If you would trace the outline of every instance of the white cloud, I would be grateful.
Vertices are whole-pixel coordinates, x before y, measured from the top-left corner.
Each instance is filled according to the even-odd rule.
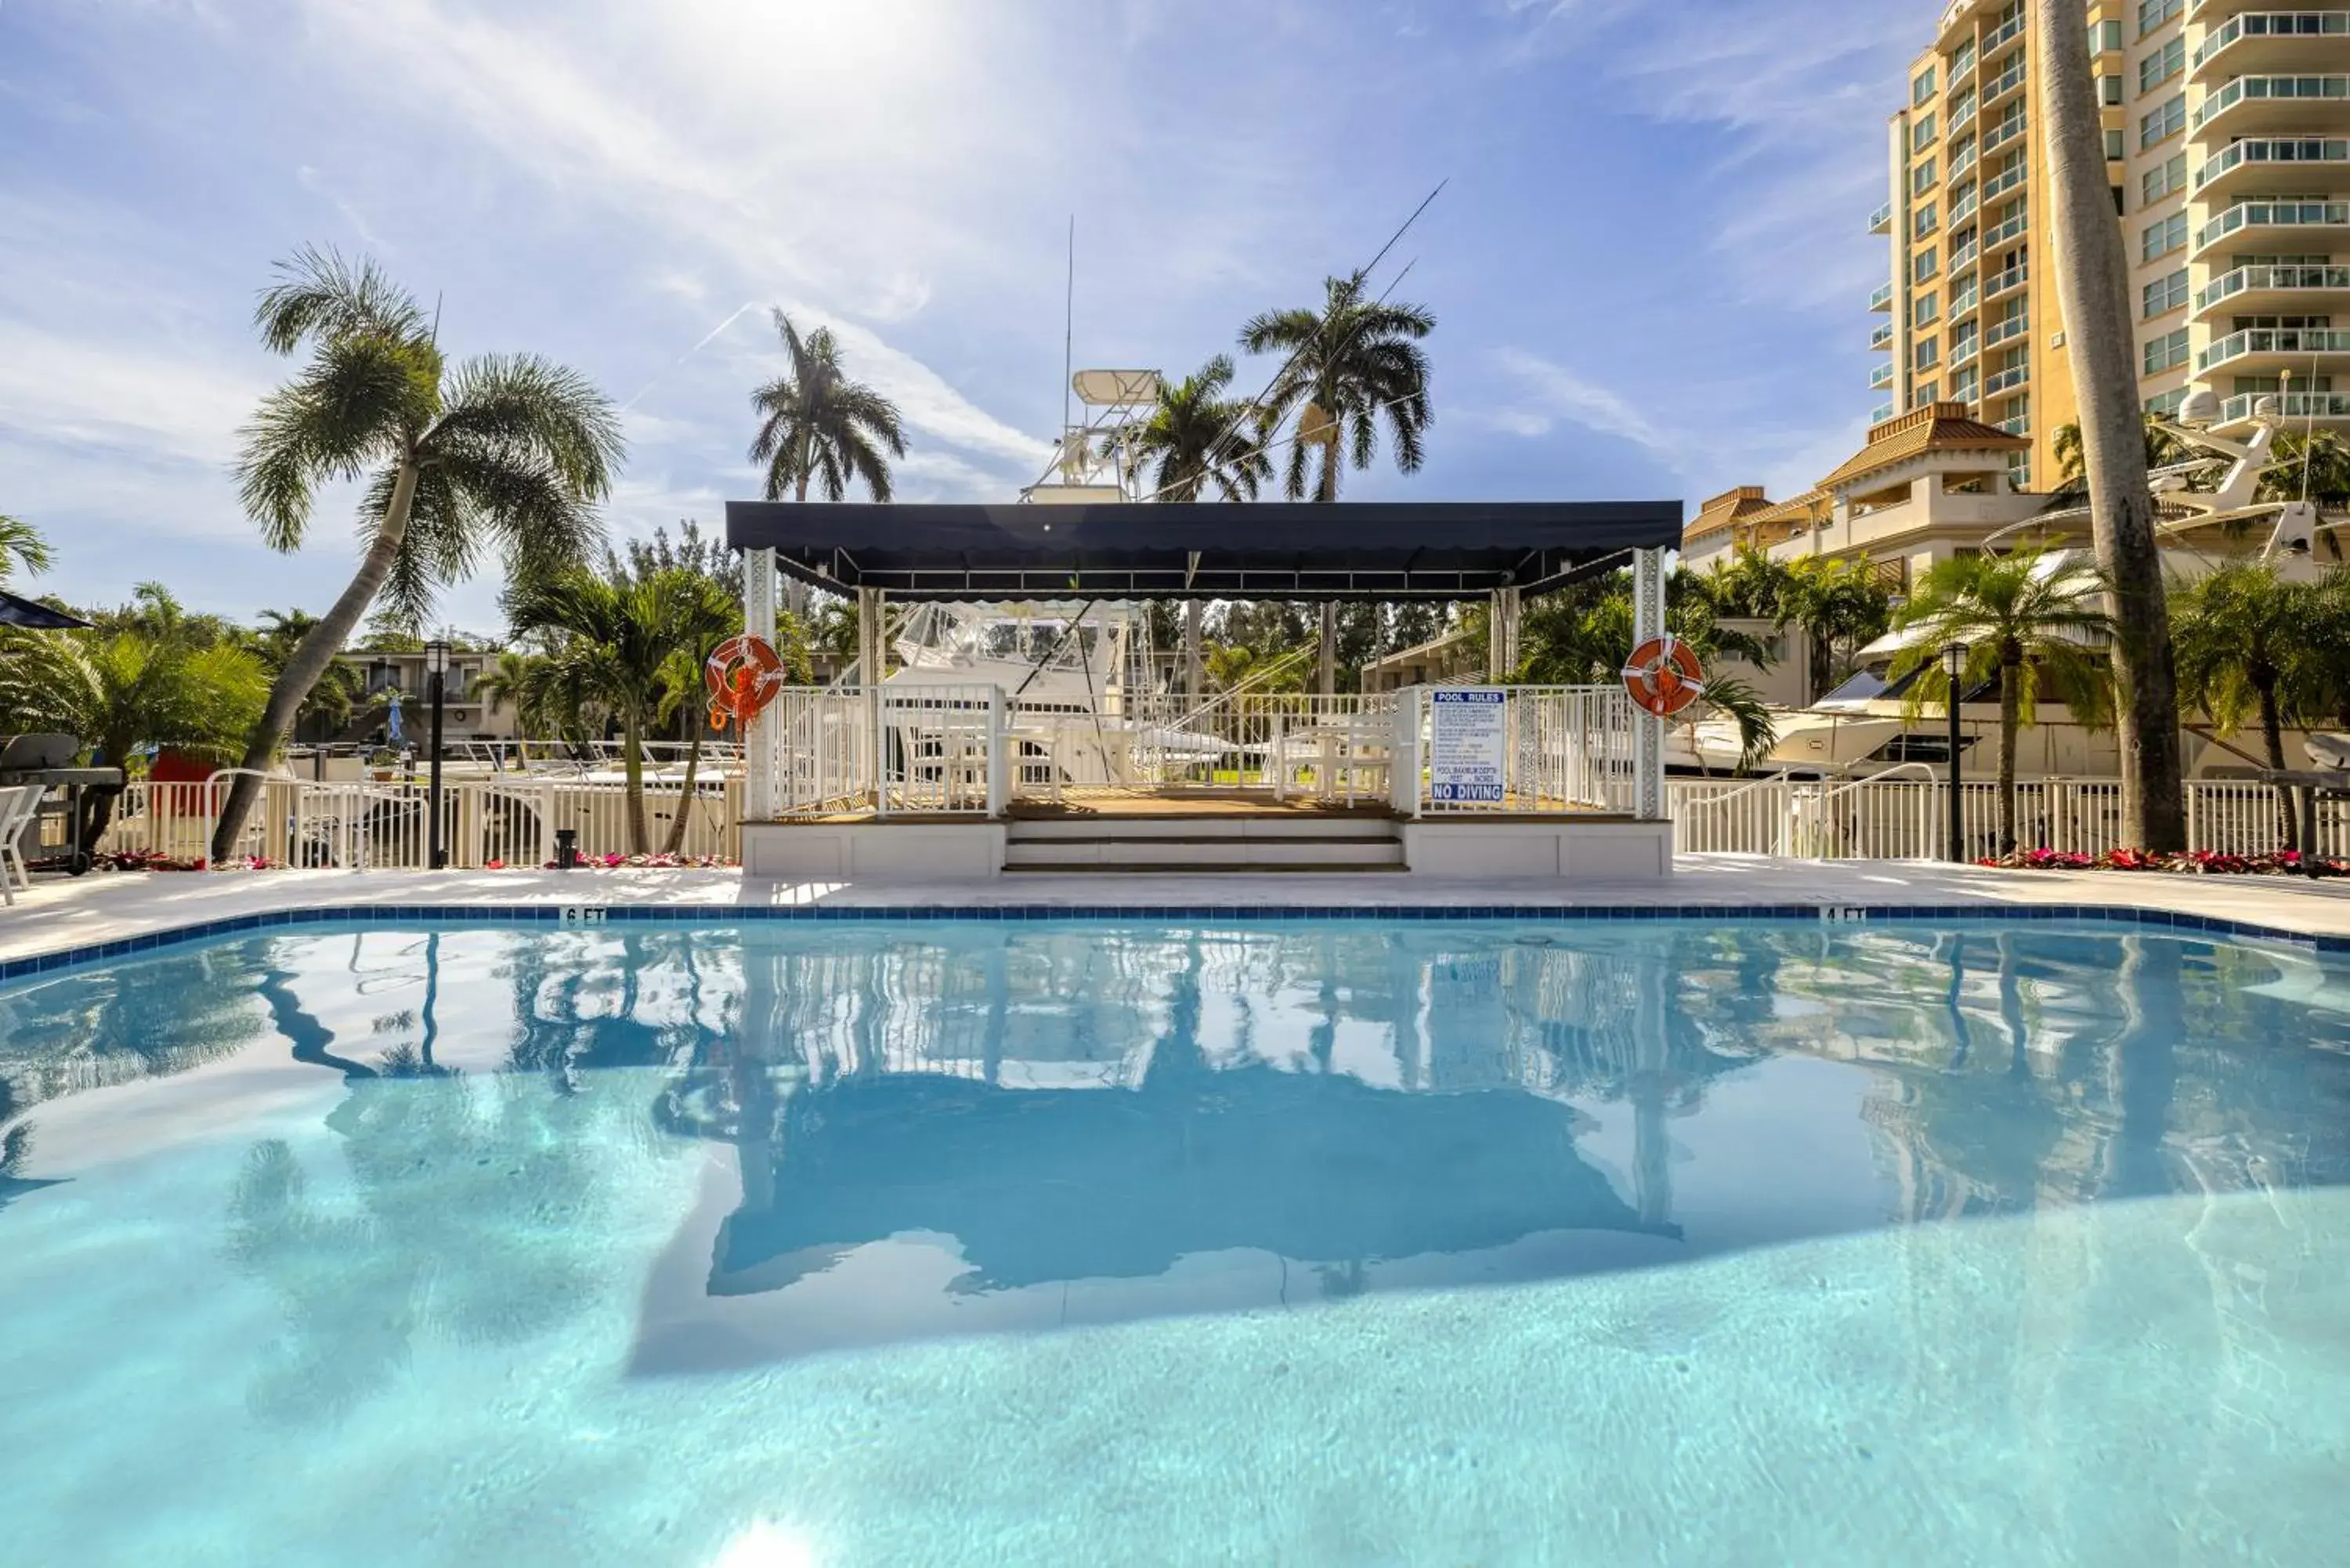
[[[1522,348],[1503,348],[1492,356],[1497,368],[1515,384],[1523,395],[1518,400],[1483,413],[1484,421],[1510,433],[1531,438],[1547,434],[1562,421],[1630,441],[1678,471],[1687,452],[1627,397]]]

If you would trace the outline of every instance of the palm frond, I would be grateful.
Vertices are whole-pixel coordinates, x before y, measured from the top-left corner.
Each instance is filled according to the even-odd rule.
[[[348,260],[331,247],[305,246],[274,267],[277,280],[263,291],[254,318],[265,347],[275,353],[291,354],[307,339],[327,343],[345,337],[369,337],[399,341],[426,338],[432,325],[413,298],[370,259]]]

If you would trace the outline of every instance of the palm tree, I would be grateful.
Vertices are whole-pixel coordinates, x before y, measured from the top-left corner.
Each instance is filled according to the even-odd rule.
[[[475,688],[489,712],[509,703],[515,708],[517,734],[525,760],[536,721],[542,717],[526,700],[532,688],[532,670],[537,657],[512,649],[500,651],[494,662],[476,678]]]
[[[2073,491],[2082,502],[2086,500],[2085,453],[2081,424],[2074,422],[2059,426],[2052,437],[2052,453],[2057,464],[2060,489]],[[2147,410],[2141,415],[2146,465],[2149,470],[2190,461],[2201,455],[2162,427],[2158,414]]]
[[[546,678],[583,703],[591,702],[619,722],[623,739],[630,854],[643,855],[650,846],[643,799],[643,743],[660,701],[662,666],[679,650],[703,650],[739,626],[739,611],[705,576],[672,569],[642,577],[607,578],[577,568],[545,580],[522,582],[509,596],[508,614],[516,630],[558,638],[547,659]]]
[[[285,355],[308,346],[312,357],[295,379],[265,398],[245,432],[240,471],[243,501],[271,548],[289,552],[303,543],[319,483],[369,476],[361,512],[367,544],[357,575],[286,662],[243,751],[245,770],[265,768],[313,688],[380,595],[396,614],[421,620],[437,587],[470,576],[485,547],[501,550],[512,578],[542,578],[582,559],[602,534],[594,505],[607,495],[624,449],[619,421],[608,399],[576,371],[532,356],[481,356],[450,368],[438,347],[435,324],[371,261],[347,262],[335,252],[306,248],[277,268],[278,280],[263,293],[255,317],[265,347]],[[251,770],[235,776],[214,836],[216,855],[234,842],[259,786]]]
[[[1840,683],[1839,650],[1850,652],[1881,637],[1893,622],[1892,589],[1870,562],[1807,557],[1794,564],[1780,584],[1774,622],[1781,629],[1794,623],[1805,632],[1810,647],[1811,695],[1815,701]]]
[[[267,676],[257,656],[230,641],[201,645],[189,638],[139,630],[98,630],[35,638],[0,662],[0,732],[47,731],[78,735],[94,756],[112,766],[123,767],[139,749],[153,745],[220,761],[233,755],[266,701]],[[83,792],[78,843],[95,846],[111,821],[121,786],[99,786]]]
[[[1964,691],[1996,675],[2000,684],[2001,739],[1998,783],[1998,834],[2002,854],[2016,848],[2015,758],[2020,730],[2036,721],[2037,697],[2043,689],[2056,696],[2085,723],[2102,724],[2111,716],[2102,646],[2113,634],[2114,622],[2100,603],[2105,586],[2095,570],[2077,560],[2028,549],[2002,556],[1961,556],[1936,564],[1896,618],[1898,626],[1917,635],[1892,665],[1895,680],[1923,670],[1907,699],[1913,718],[1927,703],[1962,701]],[[1966,644],[1970,655],[1957,693],[1940,662],[1942,650],[1953,644]]]
[[[2054,264],[2073,379],[2079,397],[2095,554],[2113,607],[2112,663],[2117,701],[2125,830],[2148,851],[2178,851],[2186,848],[2183,771],[2175,674],[2154,504],[2148,486],[2133,317],[2121,229],[2115,217],[2097,88],[2089,50],[2085,0],[2042,0],[2034,20],[2041,78],[2039,116],[2046,139],[2053,202],[2052,245],[2034,247]]]
[[[49,569],[54,562],[50,548],[42,535],[30,524],[10,516],[0,514],[0,586],[5,586],[19,567],[30,575],[38,575]]]
[[[2280,432],[2273,444],[2271,457],[2277,465],[2260,479],[2258,499],[2269,502],[2298,501],[2304,493],[2320,507],[2338,510],[2350,503],[2350,444],[2334,431],[2321,430],[2311,433]]]
[[[1313,500],[1336,501],[1343,462],[1367,471],[1375,460],[1382,421],[1393,442],[1399,470],[1415,472],[1423,462],[1423,436],[1433,419],[1429,395],[1430,365],[1418,343],[1434,331],[1436,317],[1420,306],[1388,304],[1367,297],[1367,279],[1361,274],[1326,279],[1326,298],[1322,309],[1298,307],[1259,315],[1241,329],[1239,344],[1251,354],[1286,353],[1290,358],[1264,401],[1263,422],[1268,431],[1296,411],[1301,426],[1287,463],[1284,488],[1293,500],[1307,495],[1307,448],[1319,446],[1324,457],[1312,485]]]
[[[339,659],[333,660],[297,711],[292,734],[298,740],[307,728],[315,739],[329,739],[347,730],[367,699],[364,677],[355,665]],[[259,657],[272,682],[279,677],[320,618],[298,608],[285,610],[265,609],[259,614],[260,626],[246,638],[249,645]]]
[[[1226,397],[1235,372],[1231,358],[1220,354],[1178,385],[1161,384],[1150,415],[1127,435],[1133,452],[1149,469],[1151,500],[1190,504],[1206,499],[1211,490],[1226,503],[1257,499],[1263,483],[1272,475],[1272,462],[1253,433],[1242,428],[1251,410],[1246,400]]]
[[[2231,562],[2201,579],[2175,586],[2172,616],[2181,699],[2199,708],[2225,735],[2257,719],[2269,766],[2281,773],[2288,767],[2282,732],[2315,709],[2325,686],[2318,642],[2330,616],[2317,586],[2285,582],[2272,566]],[[2300,846],[2292,791],[2278,788],[2281,841],[2288,849]]]

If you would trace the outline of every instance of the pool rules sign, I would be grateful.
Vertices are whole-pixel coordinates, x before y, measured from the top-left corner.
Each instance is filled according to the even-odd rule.
[[[1504,803],[1507,691],[1498,689],[1438,689],[1430,693],[1431,710],[1430,765],[1431,802],[1440,805],[1499,805]]]

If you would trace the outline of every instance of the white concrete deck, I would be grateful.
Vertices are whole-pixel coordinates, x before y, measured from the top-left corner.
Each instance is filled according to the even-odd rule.
[[[397,873],[305,872],[95,873],[78,880],[43,879],[0,913],[0,960],[22,958],[274,909],[347,906],[822,905],[859,909],[1122,906],[1207,908],[1495,906],[1609,907],[1806,905],[2014,907],[2071,905],[2146,909],[2236,920],[2303,936],[2350,939],[2350,883],[2100,873],[2008,872],[1905,862],[1817,862],[1701,856],[1680,857],[1674,878],[1626,883],[1339,876],[1182,877],[1026,876],[984,882],[906,881],[831,884],[747,878],[734,871],[669,870]]]

